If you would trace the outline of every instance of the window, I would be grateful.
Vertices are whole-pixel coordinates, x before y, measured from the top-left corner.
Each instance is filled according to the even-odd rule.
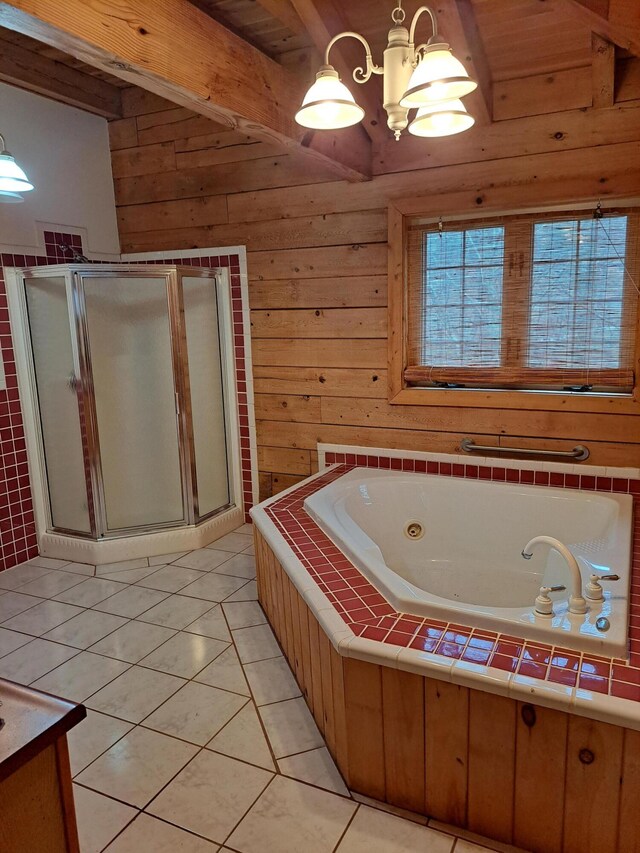
[[[443,228],[411,221],[407,235],[407,353],[404,379],[406,384],[431,387],[509,388],[630,393],[634,385],[634,363],[637,299],[633,268],[637,260],[638,214],[626,211],[594,219],[593,214],[503,217],[499,220],[449,224]]]

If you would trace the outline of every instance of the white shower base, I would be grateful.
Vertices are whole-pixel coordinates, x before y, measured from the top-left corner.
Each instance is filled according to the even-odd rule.
[[[244,520],[243,510],[239,507],[234,507],[197,526],[186,527],[145,534],[95,541],[48,532],[41,534],[39,538],[39,550],[41,555],[46,557],[96,565],[197,549],[202,548],[240,526]]]

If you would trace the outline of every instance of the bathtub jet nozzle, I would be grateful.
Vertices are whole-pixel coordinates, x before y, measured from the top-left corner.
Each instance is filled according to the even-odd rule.
[[[533,553],[532,552],[528,553],[524,548],[521,553],[521,555],[524,559],[529,560],[533,557]]]

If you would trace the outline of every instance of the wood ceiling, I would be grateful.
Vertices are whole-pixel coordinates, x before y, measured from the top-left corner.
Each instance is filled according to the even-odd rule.
[[[640,3],[630,5],[628,0],[433,0],[441,32],[480,83],[480,90],[468,99],[471,110],[480,123],[585,106],[606,106],[614,97],[614,78],[616,58],[620,85],[628,70],[625,63],[630,55],[640,53]],[[302,89],[312,80],[322,48],[333,34],[345,29],[358,30],[372,43],[374,59],[380,63],[391,22],[392,0],[252,0],[192,0],[182,3],[183,15],[192,5],[244,41],[254,62],[260,57],[253,48],[296,74],[289,79]],[[119,115],[120,89],[137,79],[123,54],[122,78],[105,70],[120,66],[113,58],[101,62],[100,70],[58,48],[68,43],[63,39],[56,48],[27,36],[28,26],[21,32],[0,28],[0,79],[112,118]],[[351,87],[367,113],[362,126],[372,141],[386,143],[388,134],[382,109],[380,79],[373,77],[364,87]],[[362,47],[351,39],[339,43],[332,58],[347,83],[351,70],[363,61]],[[237,42],[227,57],[227,67],[242,70],[247,57],[240,57]],[[211,54],[205,61],[219,75],[213,41],[201,41],[200,46],[212,44]],[[11,21],[12,7],[30,7],[27,1],[18,3],[0,3]],[[417,33],[420,39],[429,37],[429,23],[425,16]],[[404,0],[408,19],[419,4]],[[152,32],[156,18],[150,12],[144,23]],[[640,86],[640,72],[636,66],[631,76]],[[290,94],[297,104],[300,96],[297,91]],[[91,56],[81,49],[75,56]],[[252,116],[240,112],[250,123]]]
[[[470,0],[469,5],[475,17],[492,80],[500,81],[591,65],[591,28],[587,19],[577,16],[572,0]],[[290,62],[292,54],[312,48],[313,40],[294,7],[295,0],[190,0],[194,5],[268,55],[286,64]],[[343,5],[342,15],[346,27],[360,32],[368,38],[374,49],[374,58],[381,57],[391,22],[392,0],[351,0]],[[0,54],[7,42],[122,88],[130,84],[95,68],[56,49],[15,32],[0,27]],[[433,4],[439,16],[448,17],[448,8],[455,0],[439,0]],[[455,51],[455,35],[442,26],[443,36],[450,38]],[[417,4],[404,2],[409,15]],[[333,5],[333,0],[315,6]],[[313,4],[297,3],[300,7]]]
[[[190,0],[194,5],[274,59],[288,52],[310,47],[312,41],[296,11],[289,0]]]

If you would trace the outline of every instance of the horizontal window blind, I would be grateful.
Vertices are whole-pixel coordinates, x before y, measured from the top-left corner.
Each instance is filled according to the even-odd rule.
[[[407,246],[408,287],[406,308],[408,337],[405,382],[422,385],[464,385],[487,387],[631,391],[634,384],[634,362],[638,293],[634,283],[638,256],[638,213],[626,210],[598,219],[589,214],[558,216],[516,216],[465,224],[454,223],[444,228],[416,223],[409,227]]]

